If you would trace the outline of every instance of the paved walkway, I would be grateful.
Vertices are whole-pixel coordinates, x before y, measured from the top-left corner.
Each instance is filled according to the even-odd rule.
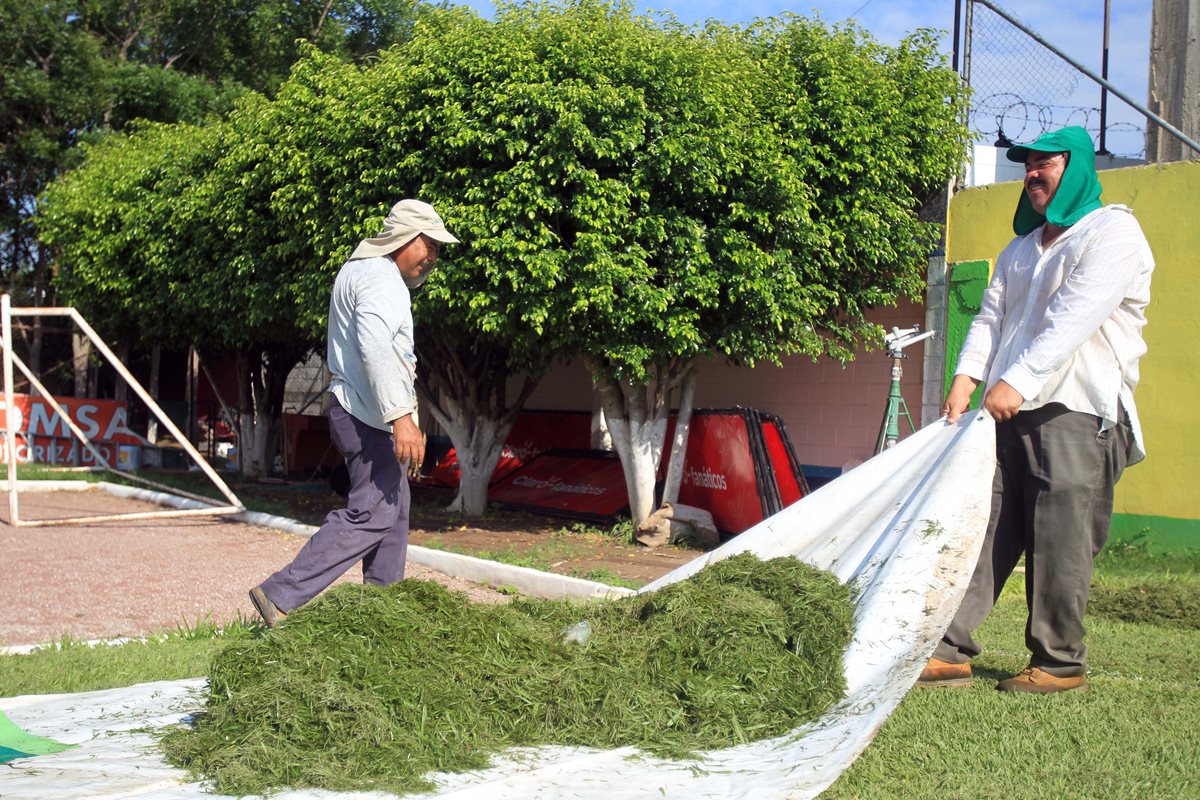
[[[247,590],[289,561],[304,541],[302,537],[264,528],[212,518],[151,519],[40,527],[10,526],[7,501],[0,510],[0,582],[5,607],[0,615],[0,646],[51,642],[66,636],[82,640],[148,635],[206,620],[220,624],[238,617],[256,618]],[[83,492],[21,492],[20,519],[44,519],[161,510],[159,506],[112,496],[100,489]],[[500,593],[411,564],[407,576],[439,581],[478,600],[499,599]],[[341,580],[360,580],[360,574],[354,569]]]

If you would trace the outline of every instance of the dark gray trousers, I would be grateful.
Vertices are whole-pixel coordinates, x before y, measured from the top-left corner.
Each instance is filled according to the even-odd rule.
[[[991,516],[980,558],[960,608],[933,656],[952,663],[965,663],[982,651],[971,635],[991,611],[1006,580],[1024,554],[1027,607],[1026,644],[1031,654],[1030,664],[1058,676],[1082,675],[1087,670],[1083,623],[1094,559],[1108,538],[1113,506],[1113,489],[1126,464],[1133,435],[1123,412],[1118,424],[1101,433],[1101,420],[1093,415],[1071,411],[1058,403],[1018,414],[1011,420],[997,424],[997,469],[993,485]]]
[[[364,583],[387,585],[403,578],[408,538],[410,491],[405,469],[395,456],[393,440],[388,432],[367,425],[347,413],[336,401],[331,399],[329,417],[331,439],[346,459],[351,485],[346,508],[329,513],[320,529],[305,543],[292,562],[262,583],[261,587],[269,599],[285,613],[308,602],[361,559]]]

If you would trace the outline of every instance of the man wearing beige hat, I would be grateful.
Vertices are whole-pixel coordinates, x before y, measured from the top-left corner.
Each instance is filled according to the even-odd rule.
[[[346,508],[332,512],[291,563],[250,591],[251,600],[268,626],[274,626],[287,613],[309,601],[358,561],[362,562],[364,583],[387,585],[403,578],[408,537],[409,491],[406,469],[419,466],[424,456],[424,440],[416,421],[416,362],[409,290],[420,286],[435,266],[442,244],[457,243],[431,205],[409,198],[393,206],[380,235],[361,241],[335,279],[329,310],[327,364],[331,372],[329,421],[331,438],[346,460],[351,486]]]

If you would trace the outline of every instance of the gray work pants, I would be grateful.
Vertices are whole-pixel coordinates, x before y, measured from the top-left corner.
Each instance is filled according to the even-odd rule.
[[[1030,665],[1061,677],[1085,674],[1087,664],[1083,622],[1095,556],[1108,539],[1113,505],[1113,489],[1126,464],[1133,435],[1123,413],[1118,424],[1101,433],[1101,420],[1094,415],[1070,411],[1058,403],[1016,414],[1015,418],[997,425],[997,470],[993,485],[992,511],[980,558],[961,606],[933,656],[952,663],[964,663],[982,651],[971,635],[991,611],[1007,578],[1024,554],[1027,607],[1026,644],[1031,654]]]
[[[261,587],[268,598],[285,613],[308,602],[361,559],[364,583],[387,585],[403,578],[408,538],[410,492],[405,469],[395,456],[393,440],[388,432],[367,425],[347,413],[335,400],[331,399],[329,417],[331,439],[346,459],[351,485],[346,508],[329,513],[320,529],[305,543],[292,562],[262,583]]]

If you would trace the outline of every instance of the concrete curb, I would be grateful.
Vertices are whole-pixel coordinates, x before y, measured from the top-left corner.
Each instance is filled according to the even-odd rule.
[[[514,588],[521,593],[544,598],[609,598],[634,594],[631,589],[487,560],[451,552],[411,545],[408,549],[408,561],[475,583]],[[163,493],[101,481],[86,485],[104,489],[114,495],[182,509],[206,508],[204,503]],[[250,511],[225,517],[245,523],[274,529],[310,538],[318,528],[285,517]]]
[[[80,480],[23,480],[18,478],[17,483],[18,491],[85,491],[98,487],[99,483]],[[10,489],[8,481],[5,479],[0,482],[0,491],[6,492]]]

